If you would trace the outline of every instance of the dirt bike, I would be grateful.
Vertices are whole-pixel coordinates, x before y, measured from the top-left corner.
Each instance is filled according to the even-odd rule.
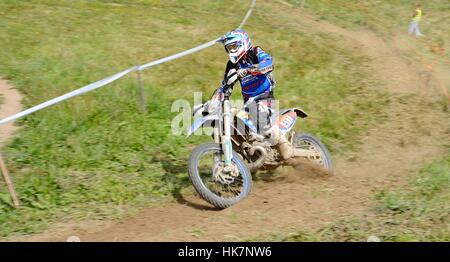
[[[258,133],[248,114],[248,108],[259,96],[250,98],[241,109],[231,107],[230,97],[233,90],[229,87],[237,81],[237,74],[231,69],[223,86],[215,91],[211,99],[205,103],[194,107],[193,115],[199,118],[191,127],[187,135],[188,137],[201,127],[212,129],[213,142],[201,144],[194,149],[189,159],[189,177],[194,187],[201,197],[218,208],[227,208],[247,197],[251,190],[252,184],[252,174],[260,169],[271,170],[288,163],[287,161],[282,159],[274,145],[273,141]],[[292,129],[297,119],[308,117],[303,110],[296,108],[280,110],[279,114],[273,117],[275,125],[287,136],[293,148],[293,157],[306,159],[328,170],[332,169],[331,157],[327,149],[318,138],[306,133],[296,134]]]

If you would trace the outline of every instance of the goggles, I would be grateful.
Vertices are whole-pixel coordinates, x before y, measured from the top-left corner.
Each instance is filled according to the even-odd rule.
[[[235,43],[231,43],[225,46],[225,50],[226,49],[228,53],[233,53],[237,52],[241,44],[239,43],[241,42],[233,42]]]

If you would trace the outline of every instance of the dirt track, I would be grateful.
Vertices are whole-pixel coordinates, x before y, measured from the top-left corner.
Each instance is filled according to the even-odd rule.
[[[3,97],[3,104],[0,104],[0,120],[15,113],[20,112],[21,108],[21,96],[19,92],[10,85],[4,80],[0,79],[0,93]],[[6,140],[10,138],[18,128],[13,122],[11,122],[0,126],[0,148],[4,144]]]
[[[405,48],[394,41],[388,42],[368,31],[353,32],[322,21],[318,22],[314,17],[298,13],[293,15],[291,23],[303,28],[314,28],[323,32],[343,36],[362,46],[368,56],[372,58],[371,66],[379,82],[378,87],[389,93],[392,101],[386,109],[387,115],[365,135],[360,151],[354,155],[335,159],[335,175],[328,177],[318,177],[306,172],[299,172],[288,169],[280,170],[284,174],[277,177],[275,181],[256,180],[251,196],[240,204],[226,210],[218,211],[213,209],[195,195],[187,194],[177,201],[170,201],[156,204],[131,217],[115,222],[90,222],[52,226],[46,232],[32,236],[27,241],[64,241],[69,236],[76,235],[83,241],[239,241],[270,233],[290,233],[302,228],[307,229],[317,229],[341,218],[355,216],[361,217],[367,214],[373,192],[379,188],[401,186],[408,177],[424,164],[441,156],[445,151],[442,143],[449,139],[449,116],[435,102],[441,98],[434,79],[428,77],[428,71],[420,64],[414,63],[403,54]],[[287,10],[285,6],[279,6]]]

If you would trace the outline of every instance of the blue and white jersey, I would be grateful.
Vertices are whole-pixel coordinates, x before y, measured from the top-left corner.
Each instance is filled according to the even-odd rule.
[[[234,64],[229,61],[225,72],[225,76],[227,75],[229,70],[233,68],[238,69],[249,69],[248,75],[240,79],[241,91],[245,99],[259,95],[265,92],[269,93],[273,90],[275,82],[272,74],[273,66],[272,57],[261,48],[259,47],[252,47],[247,53],[237,64]]]

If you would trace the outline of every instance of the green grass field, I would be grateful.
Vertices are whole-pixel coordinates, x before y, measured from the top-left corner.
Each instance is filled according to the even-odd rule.
[[[193,92],[203,91],[205,100],[220,83],[227,58],[223,48],[217,45],[198,53],[143,72],[148,113],[140,112],[136,75],[132,74],[108,86],[44,110],[20,120],[21,131],[3,150],[22,205],[18,210],[12,207],[5,185],[0,181],[0,237],[40,232],[51,223],[93,219],[106,220],[120,217],[161,199],[170,197],[189,185],[187,178],[187,159],[193,146],[209,138],[197,136],[188,140],[170,133],[171,120],[178,112],[170,112],[173,100],[184,99],[193,102]],[[108,76],[139,63],[144,63],[176,53],[213,39],[238,26],[250,1],[169,0],[109,1],[103,0],[81,1],[57,0],[24,1],[0,0],[0,75],[16,86],[24,96],[24,106],[29,107]],[[362,133],[378,121],[375,117],[390,100],[382,92],[375,92],[376,80],[370,75],[369,62],[356,45],[345,39],[287,25],[280,9],[270,7],[279,3],[269,2],[257,8],[246,27],[254,43],[261,46],[274,57],[276,78],[278,83],[276,94],[283,107],[296,106],[304,108],[310,115],[298,128],[319,136],[336,156],[357,148]],[[362,14],[377,1],[365,1],[371,4],[354,4],[363,11],[357,13],[333,5],[348,1],[308,1],[307,9],[344,26],[366,26],[380,31],[370,17]],[[400,219],[418,211],[424,204],[423,193],[386,192],[377,195],[379,212]],[[448,158],[422,171],[421,176],[426,178],[428,174],[439,174],[439,188],[429,201],[437,203],[448,198],[448,168]],[[360,235],[335,237],[340,232],[331,234],[319,232],[281,236],[283,240],[325,239],[354,240]],[[390,1],[380,6],[390,20],[399,9],[408,14],[404,1]],[[392,209],[392,201],[408,206],[399,213]],[[447,47],[448,41],[440,33],[432,38],[442,40],[442,46]],[[388,231],[382,237],[393,239],[401,236]],[[442,214],[430,212],[425,213],[436,220]],[[268,12],[281,19],[266,19]],[[443,1],[429,1],[434,7]],[[437,15],[433,23],[442,24]],[[377,227],[386,220],[374,221]],[[449,239],[447,234],[435,239]],[[423,189],[420,181],[416,190]],[[423,182],[433,186],[435,181]]]
[[[188,185],[186,163],[192,145],[209,138],[197,137],[187,140],[170,134],[170,121],[177,113],[170,113],[171,103],[177,99],[193,100],[193,91],[204,91],[206,99],[220,83],[227,57],[221,46],[215,46],[200,53],[145,71],[143,76],[149,113],[141,113],[139,109],[136,76],[130,75],[104,88],[41,111],[19,121],[23,128],[18,135],[4,150],[22,205],[18,210],[12,207],[5,187],[0,182],[0,235],[31,233],[44,229],[48,223],[65,219],[113,219],[161,198],[169,197]],[[0,38],[5,40],[0,42],[0,73],[24,94],[24,105],[28,107],[100,79],[138,63],[143,63],[181,51],[219,36],[239,24],[246,11],[247,1],[222,2],[214,1],[149,1],[0,1]],[[366,92],[372,83],[366,66],[367,58],[358,54],[350,44],[326,35],[303,31],[273,20],[266,22],[261,14],[268,11],[261,8],[249,19],[248,29],[255,44],[260,45],[274,56],[278,83],[277,94],[283,106],[301,106],[312,115],[300,128],[320,136],[336,155],[357,146],[357,135],[373,122],[372,118],[388,100],[381,94]],[[382,98],[378,103],[373,98]]]

